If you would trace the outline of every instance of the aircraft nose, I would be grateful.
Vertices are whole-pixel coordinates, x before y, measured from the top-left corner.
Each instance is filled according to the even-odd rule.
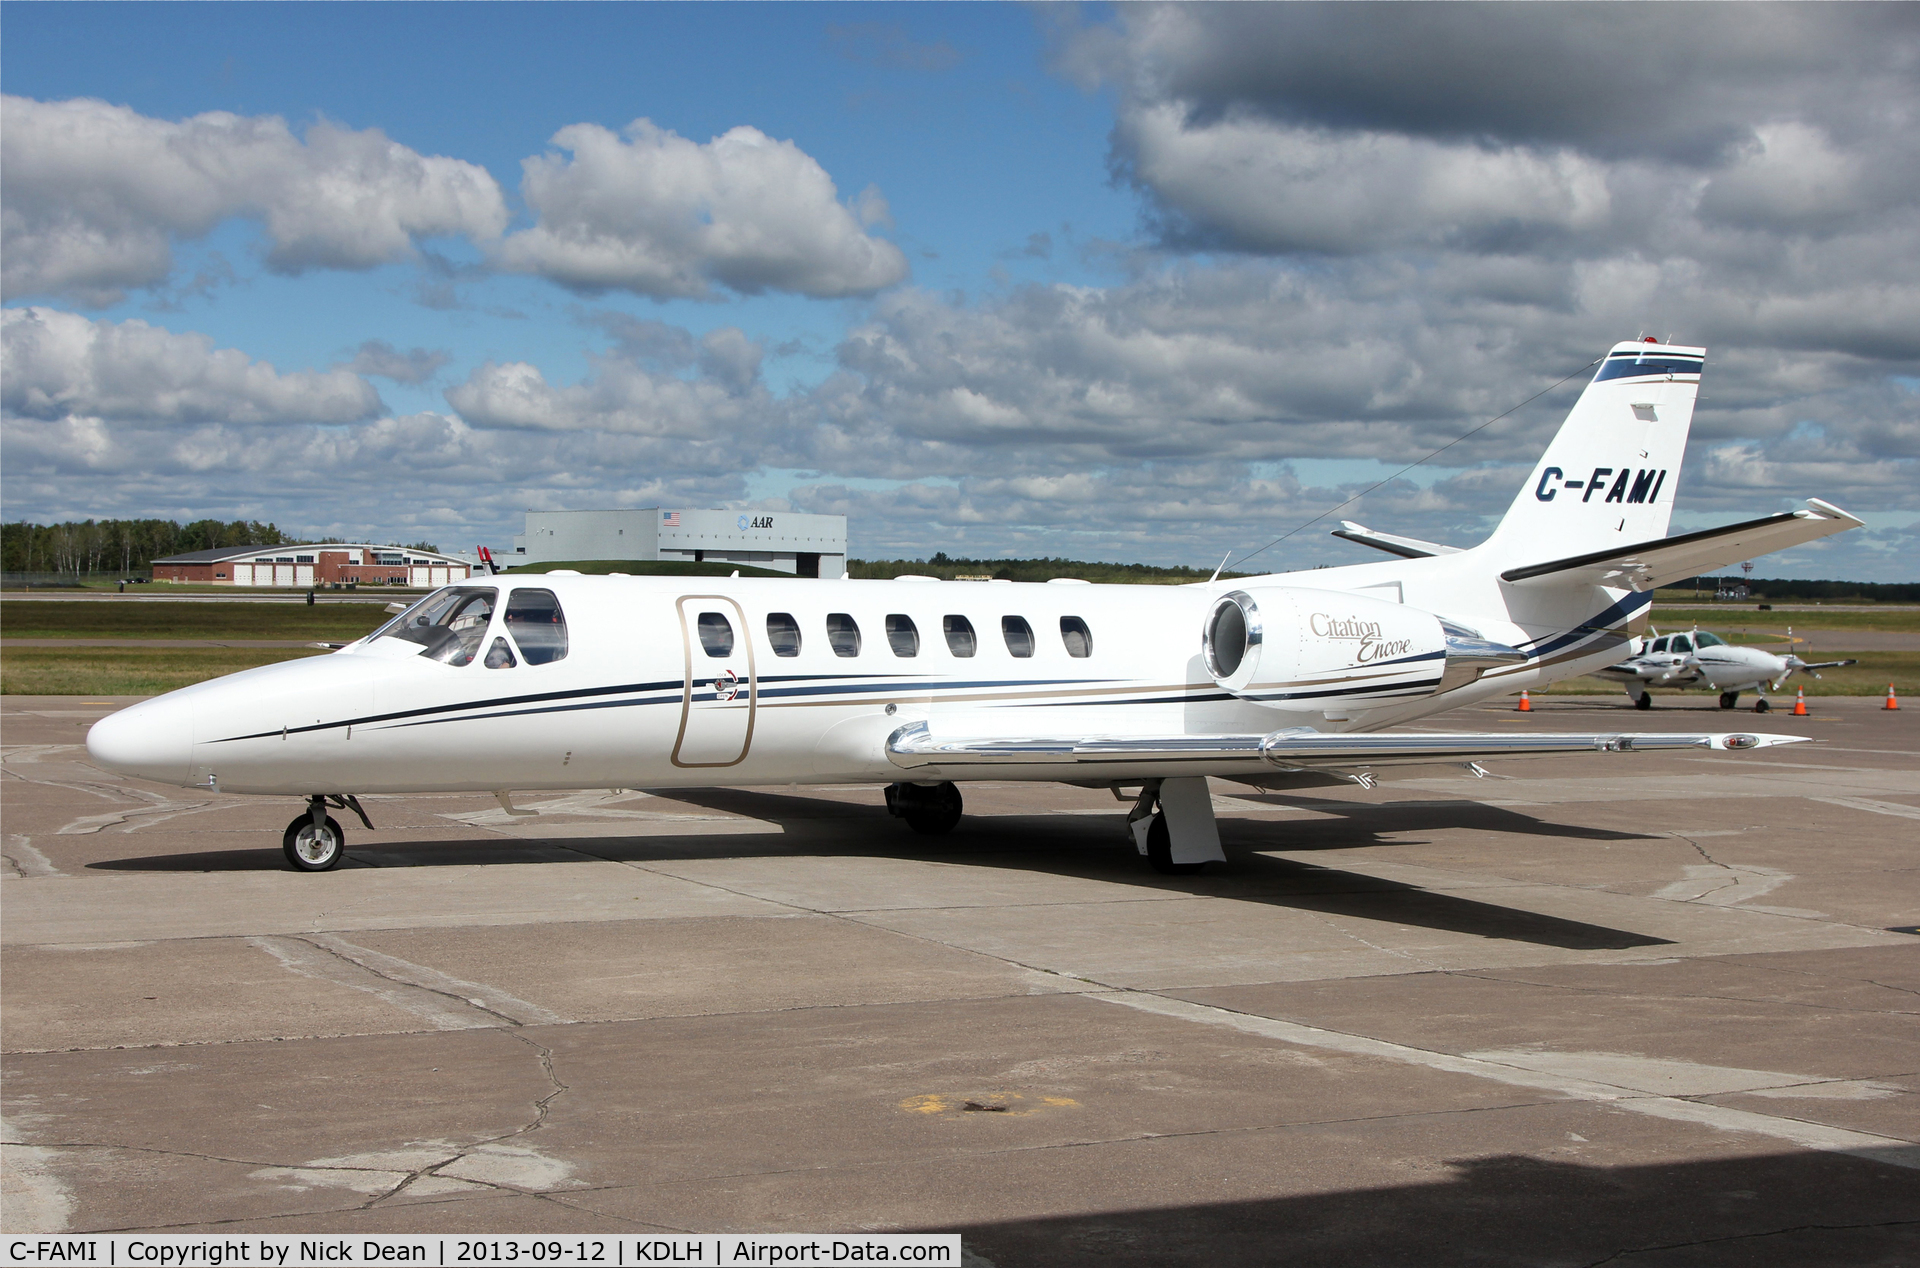
[[[189,781],[194,734],[192,701],[168,695],[136,704],[99,720],[87,733],[87,749],[91,762],[113,772],[182,787]]]

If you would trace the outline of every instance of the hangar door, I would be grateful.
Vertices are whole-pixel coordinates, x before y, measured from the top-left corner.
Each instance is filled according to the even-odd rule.
[[[679,767],[721,767],[735,765],[745,758],[751,742],[757,707],[757,691],[752,644],[745,616],[737,601],[721,596],[699,595],[682,597],[677,602],[684,652],[683,709],[671,760]]]

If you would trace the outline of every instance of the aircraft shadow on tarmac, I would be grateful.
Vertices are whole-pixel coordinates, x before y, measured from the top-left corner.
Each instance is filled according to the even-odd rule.
[[[1832,1266],[1909,1263],[1920,1248],[1920,1227],[1912,1207],[1912,1171],[1868,1159],[1811,1151],[1607,1167],[1513,1154],[1456,1159],[1433,1169],[1445,1179],[1253,1200],[1112,1209],[1087,1214],[956,1226],[973,1252],[997,1263],[1204,1265],[1481,1265],[1600,1264]]]
[[[1228,866],[1188,878],[1153,874],[1124,836],[1122,805],[1110,815],[1003,815],[965,820],[949,835],[935,839],[916,835],[876,806],[748,788],[673,792],[673,800],[776,824],[780,832],[533,838],[474,837],[463,839],[349,844],[346,867],[460,866],[579,862],[665,862],[691,859],[820,856],[889,858],[972,865],[1105,881],[1566,949],[1607,950],[1664,945],[1665,939],[1423,889],[1417,885],[1275,856],[1265,851],[1376,847],[1423,843],[1387,833],[1453,828],[1589,840],[1645,840],[1650,835],[1544,822],[1512,810],[1469,802],[1368,803],[1255,795],[1245,799],[1320,811],[1326,818],[1280,822],[1223,816],[1220,821]],[[277,847],[101,860],[87,866],[114,872],[277,871],[286,867]]]

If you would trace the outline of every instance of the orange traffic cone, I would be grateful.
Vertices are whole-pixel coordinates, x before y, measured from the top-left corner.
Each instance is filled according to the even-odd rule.
[[[1796,700],[1792,712],[1792,716],[1807,716],[1808,712],[1804,697],[1804,687],[1797,688]]]
[[[1894,684],[1890,683],[1883,707],[1883,711],[1899,710],[1900,706],[1895,693]]]
[[[1531,706],[1527,690],[1523,689],[1517,707],[1517,711],[1522,712],[1531,712]]]

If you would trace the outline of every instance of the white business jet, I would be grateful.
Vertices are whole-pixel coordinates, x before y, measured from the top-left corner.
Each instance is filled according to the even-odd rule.
[[[1637,655],[1597,671],[1595,675],[1621,682],[1637,708],[1644,710],[1652,708],[1651,687],[1701,687],[1720,692],[1720,708],[1735,709],[1741,691],[1759,692],[1754,709],[1762,714],[1770,709],[1765,693],[1778,690],[1793,673],[1807,673],[1818,680],[1820,669],[1849,666],[1858,663],[1853,659],[1809,663],[1791,652],[1780,656],[1757,647],[1729,644],[1714,633],[1695,629],[1686,632],[1651,636]]]
[[[1346,778],[1367,786],[1388,766],[1451,764],[1480,772],[1480,759],[1573,752],[1759,748],[1796,738],[1753,733],[1545,734],[1389,730],[1430,714],[1611,665],[1642,627],[1655,586],[1858,526],[1861,521],[1825,503],[1708,531],[1665,537],[1705,351],[1645,341],[1613,348],[1491,537],[1464,551],[1394,537],[1391,561],[1182,587],[1011,583],[494,575],[432,592],[372,634],[329,655],[239,672],[137,704],[97,722],[87,737],[91,759],[111,771],[180,786],[307,799],[282,839],[293,868],[324,871],[341,860],[345,835],[327,809],[351,809],[371,828],[357,794],[491,791],[510,812],[512,790],[870,782],[886,786],[888,808],[921,833],[947,832],[963,813],[959,781],[1054,780],[1131,794],[1134,843],[1161,872],[1188,872],[1222,858],[1206,777],[1276,788]]]

